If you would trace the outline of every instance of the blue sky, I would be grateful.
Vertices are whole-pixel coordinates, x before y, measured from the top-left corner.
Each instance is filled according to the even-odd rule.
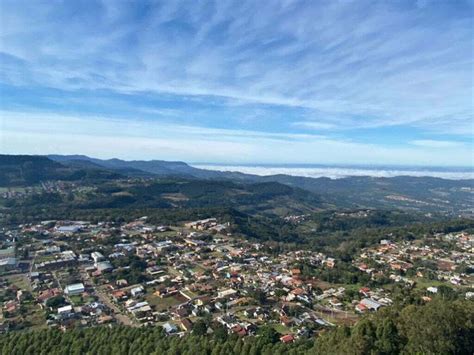
[[[444,165],[474,165],[473,50],[473,1],[430,0],[408,1],[229,1],[11,1],[5,0],[0,3],[0,152],[14,154],[80,153],[105,158],[185,160],[191,162],[248,163],[318,163]]]

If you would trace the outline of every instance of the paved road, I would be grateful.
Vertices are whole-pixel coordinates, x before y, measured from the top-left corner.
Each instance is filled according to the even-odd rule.
[[[114,311],[114,315],[117,320],[121,323],[125,325],[132,326],[136,326],[136,325],[130,317],[122,313],[122,312],[112,301],[107,294],[106,294],[102,291],[96,289],[96,294],[100,301],[108,307]]]
[[[108,294],[94,285],[95,294],[101,302],[114,311],[114,317],[122,324],[130,326],[138,326],[128,315],[124,314],[118,307],[111,299]],[[89,276],[85,271],[81,271],[81,275],[83,279],[88,281],[92,286],[93,283]]]

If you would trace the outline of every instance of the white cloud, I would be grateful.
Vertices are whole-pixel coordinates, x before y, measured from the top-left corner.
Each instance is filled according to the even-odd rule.
[[[331,123],[322,122],[310,121],[298,121],[293,124],[294,126],[317,130],[324,130],[333,129],[337,126]]]
[[[427,6],[420,10],[413,4],[401,9],[397,2],[381,2],[362,5],[358,2],[307,2],[217,1],[189,6],[189,2],[163,2],[142,13],[129,6],[137,3],[121,1],[104,2],[105,6],[93,9],[75,8],[76,2],[54,3],[29,2],[21,5],[6,1],[1,3],[2,17],[0,51],[18,59],[22,64],[11,64],[2,74],[4,81],[16,85],[40,85],[66,89],[104,89],[120,92],[218,96],[245,103],[270,104],[309,109],[322,113],[319,128],[327,127],[362,128],[407,125],[427,130],[443,131],[467,136],[473,134],[472,81],[472,20],[468,14],[444,12],[443,4]],[[343,122],[333,122],[340,115],[348,116]],[[351,114],[365,119],[350,119]]]

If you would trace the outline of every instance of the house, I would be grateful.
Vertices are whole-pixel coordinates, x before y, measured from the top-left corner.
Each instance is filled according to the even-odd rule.
[[[130,290],[132,296],[135,297],[141,296],[144,292],[144,290],[143,286],[137,286],[139,287],[132,288],[131,291]]]
[[[175,333],[179,330],[178,329],[175,325],[168,322],[164,324],[162,326],[166,333],[169,334]]]
[[[112,297],[116,302],[123,299],[126,299],[127,295],[123,290],[116,290],[112,292]]]
[[[241,337],[247,335],[247,332],[241,325],[237,324],[231,328],[232,332],[236,334]]]
[[[324,262],[325,265],[330,268],[334,268],[335,264],[335,259],[333,258],[327,258]]]
[[[19,308],[19,304],[16,301],[12,300],[6,303],[4,307],[7,312],[12,313],[17,312],[15,311]]]
[[[413,267],[413,265],[409,263],[401,261],[396,261],[398,262],[394,262],[390,263],[390,268],[393,270],[400,270],[405,271]]]
[[[360,303],[358,303],[355,308],[356,311],[360,313],[363,313],[367,311],[368,309],[364,304]]]
[[[118,287],[124,287],[128,286],[128,281],[125,279],[120,279],[115,282]]]
[[[369,297],[370,290],[371,289],[367,287],[363,287],[359,289],[359,293],[360,293],[366,297]]]
[[[56,296],[61,294],[61,290],[57,288],[52,288],[54,289],[43,290],[45,291],[40,291],[38,296],[37,299],[38,302],[41,303],[45,302],[49,299]]]
[[[192,315],[196,317],[197,317],[201,314],[201,310],[199,306],[194,306],[194,307],[191,312]]]
[[[280,341],[286,344],[286,343],[290,343],[294,341],[295,340],[293,335],[289,334],[285,335],[281,337],[280,336]]]

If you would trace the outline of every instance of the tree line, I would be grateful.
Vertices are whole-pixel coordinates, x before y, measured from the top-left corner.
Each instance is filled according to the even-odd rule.
[[[474,303],[466,300],[445,300],[440,297],[426,304],[410,304],[388,307],[374,314],[367,315],[353,327],[341,326],[321,332],[316,338],[302,339],[290,344],[283,344],[279,339],[279,335],[269,326],[262,327],[256,336],[243,338],[220,331],[205,335],[205,329],[197,329],[190,334],[182,337],[166,335],[160,327],[135,328],[122,326],[89,328],[78,328],[62,332],[56,329],[39,330],[23,332],[11,332],[0,336],[0,353],[12,355],[35,354],[43,355],[66,354],[109,354],[113,355],[128,354],[138,355],[143,354],[193,355],[200,354],[216,355],[247,354],[366,354],[472,354],[474,350]]]

